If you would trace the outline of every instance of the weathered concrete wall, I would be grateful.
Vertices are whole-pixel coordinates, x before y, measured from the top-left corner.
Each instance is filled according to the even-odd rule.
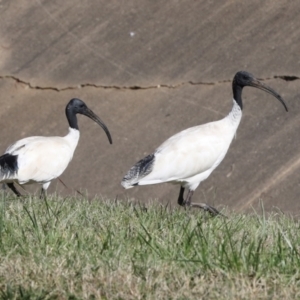
[[[300,207],[298,197],[300,190],[299,168],[300,164],[298,129],[300,110],[299,98],[300,78],[300,3],[287,1],[190,1],[11,1],[0,1],[0,71],[1,103],[0,118],[1,138],[0,151],[4,151],[9,144],[22,137],[33,135],[63,135],[68,131],[63,109],[70,98],[81,97],[106,123],[112,134],[114,145],[110,145],[101,129],[86,118],[80,116],[81,139],[72,162],[61,178],[71,187],[88,190],[89,195],[100,194],[109,198],[134,198],[144,201],[156,198],[162,202],[176,203],[179,188],[170,184],[136,188],[125,192],[120,185],[123,175],[132,164],[151,152],[172,134],[189,127],[222,118],[231,110],[231,80],[237,71],[244,69],[263,79],[283,96],[290,110],[287,114],[278,101],[262,91],[246,88],[244,92],[244,114],[237,135],[224,161],[198,189],[194,197],[220,207],[224,205],[237,210],[245,210],[262,199],[268,209],[277,206],[283,210],[297,214]],[[49,190],[70,193],[56,180]]]

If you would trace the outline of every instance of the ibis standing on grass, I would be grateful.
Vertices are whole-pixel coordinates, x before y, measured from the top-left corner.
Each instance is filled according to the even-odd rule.
[[[184,206],[199,207],[209,212],[213,215],[219,214],[218,210],[208,204],[191,202],[192,196],[195,190],[203,180],[204,181],[221,162],[224,158],[235,135],[241,119],[243,106],[242,99],[242,91],[245,86],[255,87],[265,91],[271,94],[279,100],[287,111],[287,107],[280,95],[271,88],[261,82],[248,72],[240,71],[235,76],[232,83],[233,95],[233,107],[229,114],[221,120],[189,128],[176,134],[168,139],[151,154],[138,162],[127,172],[121,183],[123,187],[127,189],[139,185],[148,185],[169,182],[181,185],[178,200],[178,204]],[[184,192],[186,188],[189,192],[184,200]]]
[[[67,167],[72,158],[80,137],[76,114],[81,114],[87,116],[101,126],[105,132],[111,145],[112,143],[111,136],[107,127],[95,113],[87,107],[87,106],[82,100],[74,98],[70,100],[66,107],[65,111],[69,126],[69,131],[67,135],[63,137],[56,136],[52,137],[35,136],[22,139],[8,147],[4,155],[0,156],[0,182],[5,183],[18,196],[22,196],[13,183],[17,183],[21,185],[25,184],[38,183],[42,185],[41,198],[45,197],[45,193],[52,180],[60,176]]]

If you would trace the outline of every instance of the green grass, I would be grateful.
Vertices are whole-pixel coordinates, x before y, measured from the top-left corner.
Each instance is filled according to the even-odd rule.
[[[268,216],[255,214],[247,215],[226,212],[229,218],[213,218],[199,210],[170,209],[155,202],[146,206],[130,203],[126,201],[111,201],[100,199],[89,201],[83,199],[50,197],[45,202],[35,198],[20,200],[2,195],[0,201],[0,299],[201,299],[285,299],[300,298],[300,240],[299,221],[275,211]]]

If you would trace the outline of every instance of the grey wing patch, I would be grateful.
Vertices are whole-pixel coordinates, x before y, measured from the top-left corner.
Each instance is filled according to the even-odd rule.
[[[9,153],[7,154],[13,154],[17,151],[25,147],[27,145],[25,144],[24,144],[14,149],[14,147],[16,144],[17,143],[10,145],[7,149],[5,153],[5,154]]]
[[[5,154],[0,157],[0,179],[2,180],[6,179],[13,178],[15,177],[18,171],[18,160],[17,162],[18,157],[17,155],[13,155],[6,153],[8,154]]]
[[[121,183],[124,188],[130,188],[130,187],[138,185],[139,180],[141,179],[150,173],[153,169],[154,164],[155,160],[155,154],[150,154],[135,164],[127,173],[124,177]]]
[[[26,145],[25,144],[20,146],[17,148],[13,150],[16,151],[17,151],[25,147]]]

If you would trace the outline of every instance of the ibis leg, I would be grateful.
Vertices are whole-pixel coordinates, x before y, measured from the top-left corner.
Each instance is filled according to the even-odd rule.
[[[41,199],[45,199],[46,197],[46,192],[42,187],[41,191],[39,199],[40,198]]]
[[[184,204],[186,206],[191,206],[191,199],[193,195],[194,191],[190,190],[189,190],[186,198]]]
[[[40,195],[40,199],[45,199],[46,197],[46,191],[49,186],[51,182],[47,182],[43,184],[42,187]]]
[[[179,195],[178,199],[178,203],[180,206],[184,206],[184,202],[185,202],[183,197],[185,188],[183,186],[182,188],[181,186]]]
[[[14,193],[17,197],[21,197],[22,196],[20,192],[18,191],[14,185],[14,183],[7,183],[7,185]]]
[[[191,202],[191,199],[193,195],[194,191],[190,190],[189,191],[187,195],[186,199],[184,203],[185,206],[196,207],[198,207],[204,210],[205,211],[209,212],[212,216],[220,215],[225,216],[218,211],[218,210],[211,206],[205,203],[195,203]]]

